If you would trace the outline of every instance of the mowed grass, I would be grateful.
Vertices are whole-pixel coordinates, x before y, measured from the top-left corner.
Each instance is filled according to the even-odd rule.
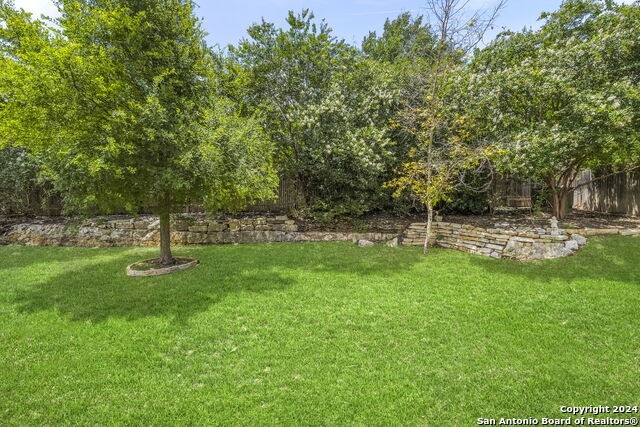
[[[519,264],[436,248],[427,258],[416,248],[359,247],[346,243],[280,244],[175,248],[175,255],[196,256],[203,262],[194,269],[156,278],[129,278],[123,274],[127,264],[156,255],[157,249],[133,248],[87,249],[80,248],[0,247],[0,425],[86,424],[97,425],[269,424],[338,425],[474,425],[478,417],[567,417],[558,410],[563,405],[640,405],[640,237],[591,238],[587,246],[571,258]]]

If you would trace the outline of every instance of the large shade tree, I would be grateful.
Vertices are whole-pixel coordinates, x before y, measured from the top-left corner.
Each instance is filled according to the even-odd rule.
[[[275,145],[277,166],[281,175],[292,179],[303,189],[308,207],[331,214],[359,214],[375,206],[394,148],[386,127],[398,95],[390,68],[365,58],[360,52],[334,36],[330,27],[323,21],[317,22],[310,11],[306,10],[299,14],[289,13],[286,28],[277,28],[273,23],[263,22],[248,28],[248,36],[236,46],[232,46],[228,55],[221,58],[221,77],[225,82],[226,93],[242,105],[245,113],[252,114],[258,111],[263,112],[264,126]]]
[[[252,118],[240,117],[234,105],[217,95],[210,52],[204,40],[205,34],[193,12],[194,2],[187,0],[63,0],[59,2],[60,16],[57,20],[35,19],[4,1],[0,0],[0,93],[4,101],[0,109],[0,145],[22,146],[38,154],[44,165],[43,171],[63,196],[66,208],[72,211],[138,210],[141,206],[153,209],[160,218],[161,263],[173,263],[170,247],[170,214],[188,202],[205,200],[211,209],[234,209],[254,198],[271,196],[275,179],[269,159],[270,146],[261,129]]]
[[[372,31],[363,39],[362,49],[366,56],[377,61],[396,62],[409,61],[413,62],[419,59],[433,61],[437,54],[437,38],[430,25],[424,22],[424,16],[419,15],[414,18],[410,12],[404,12],[392,20],[386,19],[382,34],[378,35],[376,31]]]
[[[581,169],[605,166],[621,171],[630,170],[639,164],[640,134],[640,5],[618,5],[610,1],[586,0],[565,1],[557,12],[542,15],[545,24],[537,31],[502,34],[487,48],[477,55],[471,68],[468,91],[472,96],[470,111],[486,123],[486,129],[503,149],[499,166],[503,171],[545,182],[550,190],[554,215],[561,219],[566,214],[568,196],[576,187],[576,177]]]

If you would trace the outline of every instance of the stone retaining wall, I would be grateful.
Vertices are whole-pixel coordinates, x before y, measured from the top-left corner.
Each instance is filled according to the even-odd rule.
[[[0,244],[51,246],[107,247],[116,246],[159,246],[159,221],[157,217],[149,216],[113,219],[109,217],[96,218],[84,221],[69,220],[58,223],[53,223],[43,220],[11,225],[0,236]],[[397,233],[348,233],[326,232],[299,232],[294,220],[284,216],[223,219],[211,219],[187,217],[183,216],[172,220],[171,242],[175,245],[260,243],[279,242],[338,241],[351,241],[363,239],[379,242],[383,242],[397,237]]]
[[[619,228],[596,229],[592,228],[586,228],[582,229],[565,229],[566,233],[571,235],[574,234],[578,234],[587,237],[600,236],[611,235],[634,236],[640,236],[640,228],[631,229]]]
[[[386,242],[390,246],[401,245],[418,246],[423,244],[426,231],[426,223],[413,223],[402,233],[350,233],[317,231],[311,232],[300,232],[294,220],[284,216],[232,218],[213,218],[178,216],[172,222],[171,240],[174,245],[333,241],[353,241],[362,246]],[[640,229],[570,229],[518,227],[507,224],[496,224],[495,228],[482,228],[469,225],[435,221],[432,229],[433,245],[486,256],[524,261],[529,260],[564,257],[572,254],[587,242],[587,237],[599,235],[640,235]],[[29,222],[0,226],[0,244],[51,246],[107,247],[114,246],[159,246],[159,219],[152,216],[135,217],[102,217],[82,221],[70,220],[55,222],[48,220],[33,220]]]
[[[609,235],[640,235],[640,229],[600,229],[566,230],[554,228],[536,228],[504,226],[500,228],[492,228],[486,229],[469,225],[444,222],[439,221],[432,224],[433,246],[452,249],[497,258],[504,258],[522,261],[563,257],[571,255],[587,242],[586,236]],[[406,229],[403,245],[416,246],[423,245],[426,233],[426,223],[413,223]]]

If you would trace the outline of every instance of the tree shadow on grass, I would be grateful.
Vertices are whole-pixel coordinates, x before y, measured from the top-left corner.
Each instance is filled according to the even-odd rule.
[[[581,280],[605,280],[613,282],[631,283],[640,285],[640,237],[615,236],[590,238],[587,244],[572,256],[564,258],[536,261],[523,262],[501,261],[479,256],[473,257],[472,264],[496,274],[525,278],[532,283],[549,283],[554,280],[561,280],[568,283]]]
[[[99,251],[99,249],[70,247],[50,246],[32,246],[8,245],[4,246],[0,245],[0,270],[11,268],[22,268],[31,266],[45,262],[61,262],[80,261],[86,259],[88,254],[92,251]]]
[[[403,249],[395,250],[386,247],[360,248],[344,243],[333,243],[285,244],[181,247],[174,250],[176,256],[196,256],[202,263],[191,269],[163,276],[149,277],[127,277],[124,272],[126,265],[142,259],[157,256],[157,248],[142,248],[74,249],[71,259],[61,256],[54,250],[42,250],[39,263],[24,266],[34,269],[30,283],[15,286],[13,301],[20,312],[27,313],[54,310],[75,321],[101,322],[111,318],[132,320],[154,316],[170,317],[174,322],[184,322],[230,295],[244,292],[255,293],[279,292],[298,282],[301,271],[321,274],[355,274],[359,275],[400,274],[408,265],[422,260],[419,251]],[[46,267],[52,265],[56,266],[54,274]]]

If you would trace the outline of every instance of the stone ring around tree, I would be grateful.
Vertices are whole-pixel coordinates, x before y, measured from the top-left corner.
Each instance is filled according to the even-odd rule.
[[[181,257],[174,257],[175,264],[167,266],[162,264],[160,258],[155,258],[137,262],[128,266],[126,272],[128,276],[155,276],[168,274],[179,271],[188,269],[194,267],[199,264],[199,260],[195,258]]]

